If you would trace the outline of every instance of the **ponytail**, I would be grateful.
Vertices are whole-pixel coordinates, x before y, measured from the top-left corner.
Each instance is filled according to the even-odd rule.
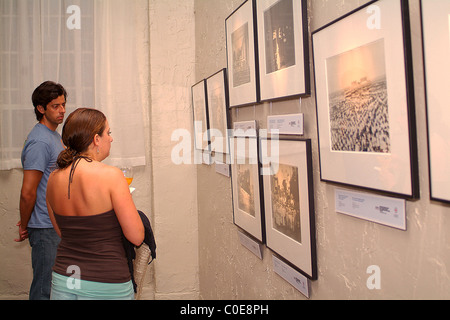
[[[75,160],[75,158],[79,153],[74,150],[70,148],[66,148],[66,149],[62,151],[59,155],[57,160],[57,164],[59,169],[64,169],[69,167]]]

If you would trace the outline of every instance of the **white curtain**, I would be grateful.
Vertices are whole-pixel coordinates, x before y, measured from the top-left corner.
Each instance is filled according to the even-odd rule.
[[[145,165],[145,141],[144,130],[148,105],[149,67],[148,0],[0,0],[0,171],[21,167],[20,158],[22,147],[27,135],[36,122],[31,97],[33,90],[41,83],[49,79],[62,84],[68,92],[67,111],[66,116],[78,107],[93,107],[103,111],[107,117],[110,124],[114,141],[108,163],[118,166],[122,165],[135,166]]]

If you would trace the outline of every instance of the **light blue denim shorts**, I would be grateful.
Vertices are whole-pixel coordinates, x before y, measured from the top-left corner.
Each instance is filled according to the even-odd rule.
[[[134,300],[134,293],[132,281],[124,283],[102,283],[76,279],[61,275],[53,272],[52,277],[52,283],[50,300]]]

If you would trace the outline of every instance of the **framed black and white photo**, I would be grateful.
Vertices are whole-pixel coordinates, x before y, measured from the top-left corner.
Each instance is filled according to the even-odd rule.
[[[234,107],[252,104],[259,102],[259,82],[257,56],[255,49],[255,44],[257,40],[255,34],[255,4],[256,0],[247,0],[226,19],[226,40],[227,52],[228,74],[228,80],[230,107]]]
[[[308,42],[308,33],[307,2],[303,0],[256,0],[259,65],[260,89],[261,101],[265,101],[301,95],[310,95],[309,49]]]
[[[208,134],[209,126],[208,111],[208,107],[206,87],[206,80],[202,80],[194,85],[191,89],[192,95],[193,115],[194,127],[194,141],[195,149],[205,151],[209,151],[209,138]]]
[[[372,1],[314,32],[312,36],[316,89],[316,98],[321,174],[322,180],[378,191],[396,196],[415,199],[419,197],[418,168],[413,80],[408,0],[379,0]]]
[[[421,1],[421,2],[424,55],[428,128],[429,164],[430,180],[430,194],[432,200],[450,203],[450,145],[449,141],[450,133],[450,110],[449,106],[450,96],[450,91],[448,87],[450,70],[450,1],[446,0]]]
[[[266,237],[266,242],[268,247],[307,277],[313,280],[317,279],[316,245],[315,236],[315,219],[313,185],[311,140],[302,140],[293,138],[276,140],[264,138],[261,142],[261,156],[268,156],[269,161],[261,161],[266,169],[263,177]]]
[[[232,174],[233,205],[234,223],[258,241],[264,244],[265,240],[264,219],[264,212],[262,199],[262,181],[260,173],[258,146],[258,140],[256,136],[236,136],[231,138],[232,160],[231,170]]]
[[[212,151],[224,154],[229,154],[228,131],[229,124],[228,107],[228,98],[226,69],[223,69],[206,79],[207,93],[207,99],[209,123],[209,127],[210,147]]]

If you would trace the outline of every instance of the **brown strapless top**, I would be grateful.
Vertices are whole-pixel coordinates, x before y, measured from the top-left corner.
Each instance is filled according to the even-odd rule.
[[[53,271],[59,274],[70,277],[74,274],[67,268],[73,266],[78,266],[80,271],[82,280],[106,283],[124,283],[131,280],[128,264],[123,244],[123,235],[121,227],[114,211],[113,210],[102,214],[90,216],[62,216],[55,213],[55,218],[61,233],[61,241],[58,248],[57,255]]]

